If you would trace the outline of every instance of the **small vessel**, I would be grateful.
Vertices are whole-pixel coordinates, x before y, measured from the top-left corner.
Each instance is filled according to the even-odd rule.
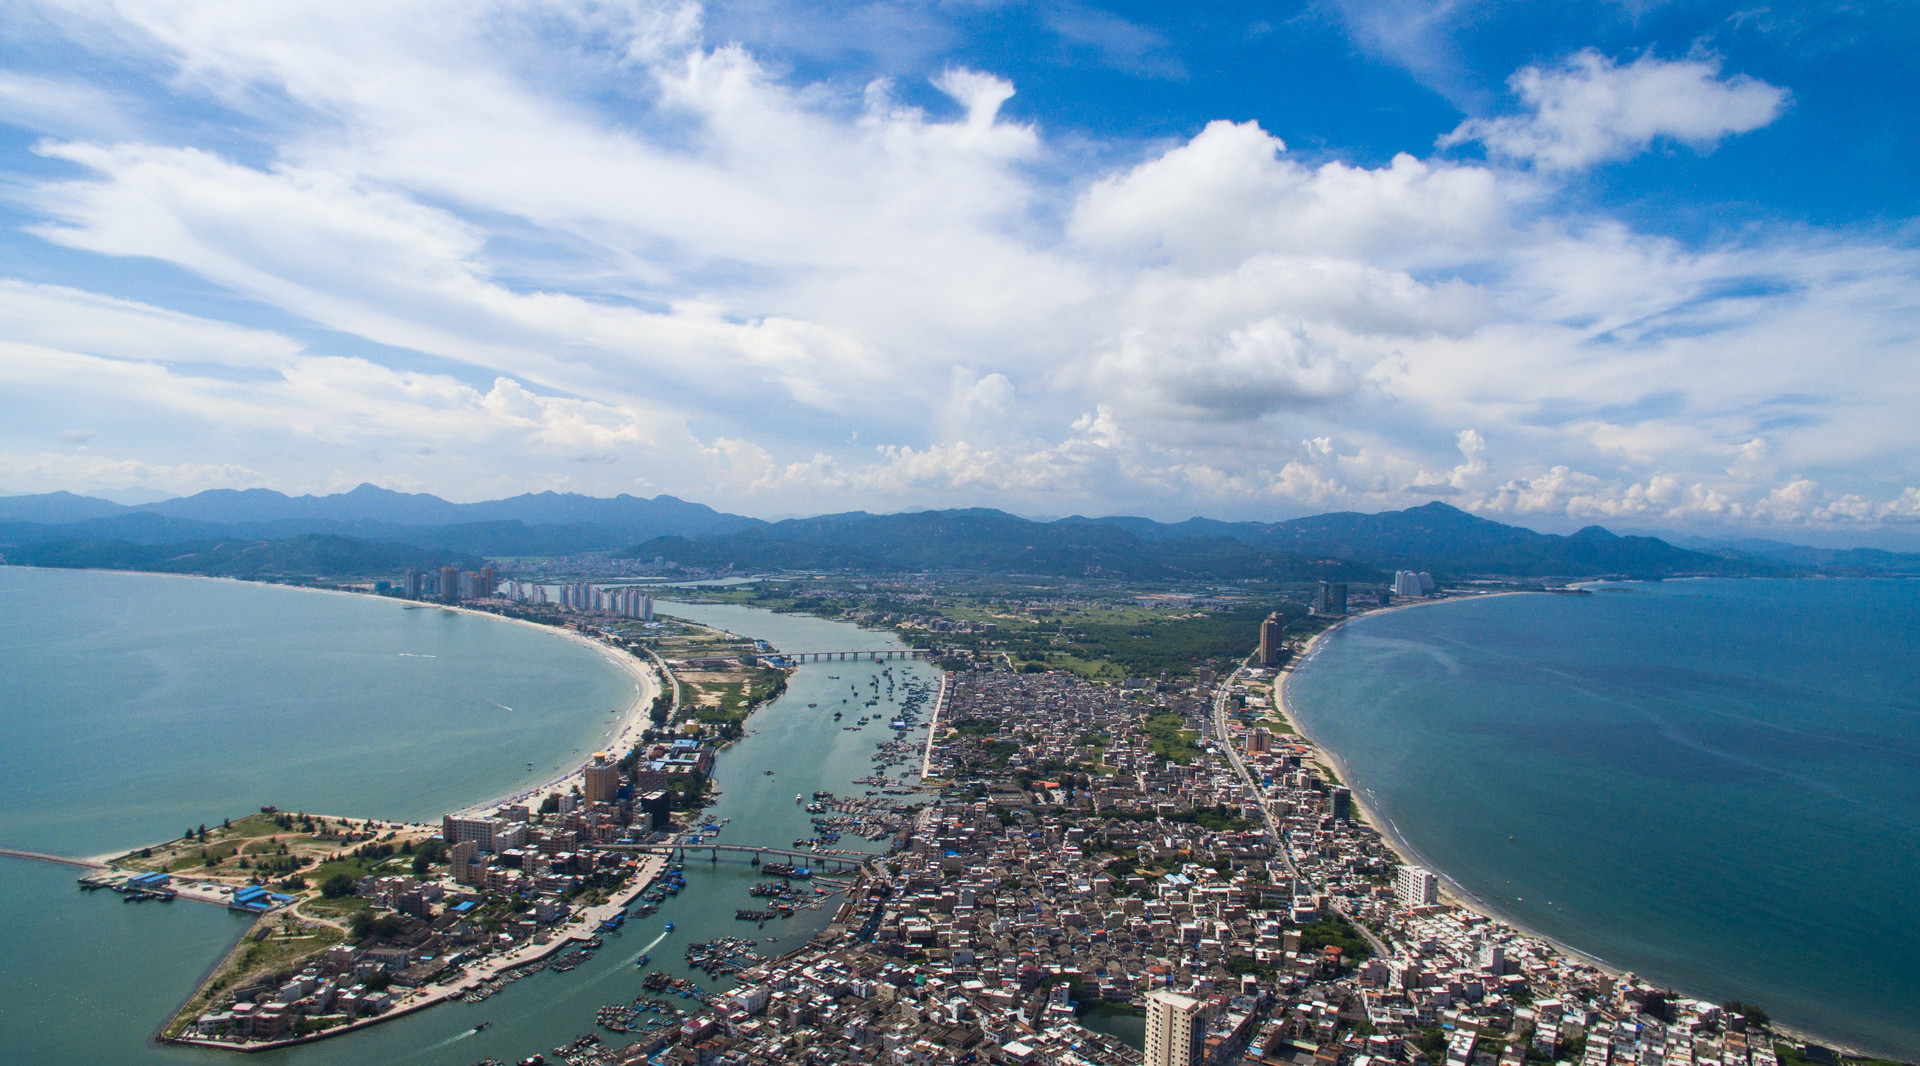
[[[795,801],[797,804],[803,802],[803,798],[801,794],[797,793],[796,792]]]
[[[472,1032],[477,1033],[484,1031],[491,1026],[491,1021],[483,1021],[473,1027]]]
[[[670,933],[674,931],[675,923],[671,921],[665,922],[664,931]]]
[[[764,775],[771,776],[775,773],[772,769],[768,769],[764,771]]]

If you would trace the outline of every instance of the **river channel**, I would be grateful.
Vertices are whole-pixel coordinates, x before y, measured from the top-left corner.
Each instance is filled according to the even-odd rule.
[[[687,887],[648,918],[633,920],[590,961],[567,973],[542,972],[508,986],[482,1004],[449,1003],[369,1029],[305,1046],[249,1056],[248,1063],[359,1066],[369,1063],[469,1066],[486,1058],[511,1061],[553,1048],[594,1030],[599,1007],[633,1002],[649,969],[686,977],[713,991],[732,983],[691,969],[684,958],[686,944],[726,936],[755,939],[768,957],[797,947],[826,924],[838,902],[760,925],[735,919],[735,909],[759,907],[747,889],[762,878],[743,856],[712,859],[695,852],[685,862]],[[786,693],[751,716],[746,737],[719,754],[716,767],[717,802],[706,811],[706,822],[725,822],[718,843],[783,847],[814,832],[808,812],[794,798],[827,789],[842,797],[863,797],[868,787],[851,783],[873,773],[877,744],[898,738],[922,744],[931,700],[917,728],[898,733],[888,724],[914,682],[938,690],[938,669],[914,660],[809,663],[792,674]],[[659,602],[658,612],[713,625],[791,651],[904,647],[888,634],[865,631],[848,624],[745,607]],[[177,988],[148,987],[137,999],[141,1017],[99,1018],[99,1023],[151,1031],[190,989],[191,979]],[[146,1044],[131,1061],[161,1063],[232,1063],[230,1055]],[[178,903],[141,925],[190,924],[201,937],[227,915]],[[71,894],[71,876],[50,868],[33,873],[33,888],[50,893]],[[74,903],[119,922],[123,908],[90,898]],[[881,851],[887,846],[847,834],[835,848]],[[918,763],[890,771],[917,780]],[[616,1047],[632,1038],[601,1032]],[[644,970],[634,962],[644,952],[653,958]],[[863,714],[871,719],[864,728],[848,730]],[[916,797],[882,796],[887,800],[912,802]]]

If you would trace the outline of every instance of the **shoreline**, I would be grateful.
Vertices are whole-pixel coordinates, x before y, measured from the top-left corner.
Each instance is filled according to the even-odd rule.
[[[1272,685],[1273,708],[1317,756],[1324,756],[1350,792],[1359,819],[1375,831],[1402,863],[1427,869],[1437,877],[1443,890],[1443,902],[1505,925],[1526,936],[1541,941],[1566,956],[1618,978],[1626,974],[1647,977],[1542,933],[1472,893],[1437,865],[1429,861],[1370,801],[1372,794],[1354,776],[1348,764],[1336,751],[1316,740],[1289,708],[1284,691],[1297,671],[1309,663],[1321,640],[1353,621],[1396,610],[1512,595],[1552,595],[1556,593],[1513,590],[1473,596],[1423,600],[1346,617],[1313,636],[1277,674]],[[1825,1044],[1844,1055],[1874,1058],[1874,1053],[1775,1020],[1770,1027],[1775,1037],[1792,1042]]]
[[[604,746],[576,754],[583,758],[596,750],[611,750],[619,746],[632,747],[650,723],[647,714],[653,698],[662,690],[658,669],[632,655],[572,629],[545,625],[493,612],[456,605],[404,599],[365,592],[211,575],[86,567],[38,567],[7,563],[0,567],[44,571],[134,575],[241,584],[438,609],[529,627],[590,647],[635,680],[638,692],[625,708],[616,712],[619,717]],[[508,804],[531,793],[560,788],[583,776],[581,768],[559,777],[529,784],[505,795],[473,804],[451,813],[465,814]],[[125,848],[84,858],[104,863],[127,853]]]
[[[664,665],[656,667],[628,652],[569,628],[551,626],[468,607],[436,604],[432,606],[464,614],[491,618],[554,634],[591,648],[636,681],[635,696],[619,714],[614,730],[608,731],[604,745],[595,749],[618,753],[636,746],[642,733],[651,726],[649,715],[652,702],[664,689],[659,674],[665,672]],[[560,776],[524,786],[511,793],[466,807],[454,813],[464,815],[508,805],[538,793],[567,788],[572,783],[584,780],[584,765]],[[582,757],[590,755],[590,751],[578,754]],[[357,593],[342,593],[348,595],[369,595]]]

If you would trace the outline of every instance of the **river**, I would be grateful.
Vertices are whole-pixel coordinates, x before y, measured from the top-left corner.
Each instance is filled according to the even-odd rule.
[[[512,790],[534,762],[539,773],[591,750],[631,691],[631,679],[589,648],[525,626],[436,610],[408,611],[389,601],[228,582],[0,568],[0,671],[9,744],[0,810],[0,843],[76,855],[129,847],[265,803],[382,818],[425,818]],[[77,893],[71,869],[0,859],[0,1045],[20,1060],[56,1065],[232,1063],[229,1054],[154,1045],[149,1038],[248,922],[216,908],[183,902],[126,906],[115,897]],[[595,1009],[641,994],[637,954],[650,950],[654,967],[727,987],[685,967],[684,943],[722,936],[756,937],[771,954],[799,944],[827,922],[831,907],[757,927],[733,919],[756,875],[746,862],[688,862],[688,888],[649,919],[634,921],[590,962],[567,973],[540,972],[480,1004],[453,1003],[317,1044],[249,1057],[265,1063],[467,1065],[489,1057],[512,1061],[593,1030]],[[860,795],[877,742],[894,737],[886,722],[911,678],[937,685],[937,670],[916,661],[812,663],[795,672],[784,695],[752,715],[746,737],[718,755],[713,820],[729,819],[720,843],[784,846],[813,830],[796,794]],[[902,647],[892,637],[825,620],[741,607],[659,603],[658,610],[768,641],[788,651]],[[862,713],[879,717],[862,731],[845,731]],[[388,659],[425,676],[416,687]],[[838,847],[883,849],[848,836]]]

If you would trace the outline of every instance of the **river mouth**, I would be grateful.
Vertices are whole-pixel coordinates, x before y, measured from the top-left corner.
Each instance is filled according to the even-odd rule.
[[[524,784],[530,760],[539,772],[580,760],[630,700],[633,681],[592,649],[535,628],[447,611],[405,611],[397,602],[228,582],[143,575],[7,570],[7,577],[48,589],[42,620],[94,597],[98,617],[71,632],[149,668],[133,678],[150,703],[194,691],[174,650],[141,657],[139,637],[172,624],[187,644],[233,626],[246,662],[286,664],[296,678],[207,687],[207,724],[168,733],[181,720],[147,710],[125,723],[46,737],[66,754],[46,757],[46,773],[68,776],[27,791],[21,774],[8,778],[9,825],[35,828],[13,843],[64,854],[96,854],[178,835],[183,826],[255,809],[264,803],[319,812],[429,821]],[[78,894],[62,869],[9,861],[0,866],[0,893],[10,904],[0,929],[15,965],[1,981],[0,1038],[24,1057],[58,1066],[113,1062],[145,1066],[226,1057],[148,1044],[148,1036],[184,999],[246,921],[216,908],[187,905],[108,906],[101,894]],[[540,972],[479,1003],[450,1003],[360,1031],[262,1057],[307,1066],[359,1066],[367,1062],[464,1066],[488,1057],[511,1061],[567,1043],[594,1028],[600,1007],[634,1000],[648,971],[662,970],[715,990],[731,984],[688,966],[687,946],[726,937],[750,940],[767,957],[798,947],[830,920],[835,905],[809,906],[815,882],[799,882],[795,917],[741,922],[735,912],[766,906],[750,889],[774,881],[740,856],[684,856],[686,887],[647,918],[633,918],[594,958],[564,973]],[[792,847],[815,830],[807,806],[817,790],[865,800],[879,742],[903,742],[914,757],[888,767],[890,785],[917,783],[924,728],[897,732],[887,725],[910,689],[937,690],[939,671],[915,660],[811,663],[794,672],[787,692],[753,714],[744,737],[717,756],[718,801],[705,812],[719,843]],[[392,676],[434,679],[408,706],[422,713],[417,733],[387,747],[381,733],[327,725],[324,698],[298,699],[289,714],[322,716],[290,733],[257,727],[265,693],[368,665],[378,673],[367,694],[393,693]],[[664,604],[661,609],[799,650],[901,647],[893,638],[846,624],[748,609]],[[114,779],[75,793],[72,774],[107,745],[142,747],[136,731],[149,725],[165,734],[144,760],[100,759],[93,767]],[[280,762],[209,757],[206,735],[287,756]],[[460,683],[489,676],[454,650],[472,636],[479,656],[510,675],[466,693]],[[42,624],[10,646],[43,653],[61,631]],[[49,668],[48,700],[73,699],[81,692]],[[843,833],[836,850],[883,851],[888,844]],[[428,697],[450,685],[460,701],[451,713]],[[873,789],[875,802],[910,803],[925,799]],[[842,699],[857,695],[861,713],[832,718]],[[83,658],[50,656],[71,671],[84,670]],[[393,709],[381,698],[374,705],[393,724]],[[845,730],[862,713],[872,719],[863,729]],[[258,774],[230,781],[233,767]],[[204,613],[209,625],[179,627]],[[107,995],[131,980],[136,991]],[[337,761],[314,760],[310,746]]]

